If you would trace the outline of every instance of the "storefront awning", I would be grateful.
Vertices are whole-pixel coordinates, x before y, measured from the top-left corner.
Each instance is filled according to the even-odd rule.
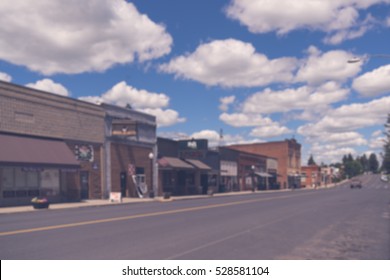
[[[178,158],[172,157],[162,157],[164,158],[160,158],[158,161],[159,166],[163,168],[180,169],[194,169],[194,167],[193,166]]]
[[[59,141],[42,139],[24,137],[8,135],[0,135],[0,164],[21,165],[51,165],[69,167],[79,167],[79,163],[72,152],[63,141]]]
[[[209,171],[213,169],[204,163],[198,160],[190,159],[185,159],[185,161],[186,161],[192,165],[196,168],[202,170]]]
[[[255,172],[255,176],[256,175],[260,177],[267,177],[265,178],[275,177],[271,175],[271,174],[263,172]]]

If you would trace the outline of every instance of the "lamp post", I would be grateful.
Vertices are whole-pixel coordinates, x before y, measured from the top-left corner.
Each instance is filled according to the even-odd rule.
[[[154,187],[153,189],[154,184],[152,183],[154,183],[153,176],[153,163],[154,155],[151,151],[148,156],[150,160],[150,172],[151,176],[150,177],[151,181],[150,179],[151,184],[149,192],[149,196],[150,198],[154,198]]]
[[[254,181],[255,175],[254,177],[255,173],[255,167],[253,164],[251,167],[252,173],[251,171],[252,179],[252,192],[255,192],[255,179]]]
[[[374,57],[386,58],[390,59],[390,55],[388,54],[373,54],[371,55],[367,55],[363,57],[356,57],[352,58],[347,61],[349,63],[358,63],[364,60],[365,58]]]

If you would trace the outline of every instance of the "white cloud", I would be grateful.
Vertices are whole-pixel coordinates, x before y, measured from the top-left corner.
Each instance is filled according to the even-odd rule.
[[[261,92],[255,93],[243,102],[243,113],[259,113],[266,114],[280,112],[288,112],[294,110],[313,110],[313,108],[323,108],[330,104],[344,100],[349,93],[348,89],[341,88],[339,84],[334,82],[329,82],[317,87],[303,86],[295,89],[293,88],[277,91],[268,88]]]
[[[59,83],[55,83],[53,80],[49,79],[42,79],[44,80],[40,80],[35,83],[32,83],[26,84],[26,86],[32,88],[48,92],[64,96],[69,96],[69,92],[63,85]]]
[[[321,53],[315,46],[309,47],[307,52],[309,56],[303,63],[296,75],[296,81],[301,82],[306,82],[310,84],[320,84],[329,81],[337,81],[342,82],[350,78],[355,76],[360,72],[363,61],[360,61],[356,63],[347,63],[347,61],[353,58],[353,55],[347,52],[341,50],[337,50]]]
[[[229,145],[242,143],[246,143],[245,139],[241,136],[240,135],[236,135],[224,134],[222,138],[220,138],[220,134],[216,131],[212,130],[201,130],[203,131],[196,132],[189,136],[188,138],[201,139],[207,139],[209,143],[208,143],[210,147]]]
[[[284,126],[280,126],[279,124],[275,123],[269,126],[262,126],[254,128],[251,132],[250,135],[254,137],[267,138],[275,137],[280,136],[286,134],[292,133],[292,130],[291,130]]]
[[[338,148],[343,147],[360,146],[367,145],[368,141],[365,139],[363,135],[357,132],[344,132],[334,133],[324,132],[324,133],[317,135],[314,137],[307,138],[312,140],[313,141],[333,145]]]
[[[109,103],[124,107],[128,104],[132,106],[132,108],[136,109],[149,108],[159,108],[168,106],[169,102],[169,98],[166,94],[149,92],[145,90],[141,89],[137,89],[133,87],[126,84],[126,82],[122,81],[114,86],[114,87],[102,95],[103,101]]]
[[[179,117],[179,113],[171,109],[161,109],[169,106],[169,97],[162,93],[153,93],[142,89],[140,90],[126,84],[126,82],[122,81],[100,96],[89,96],[81,97],[78,99],[94,103],[108,103],[123,107],[129,105],[134,109],[156,116],[158,127],[169,126],[186,121],[186,118]]]
[[[11,76],[6,73],[2,72],[0,72],[0,81],[11,82],[12,78]]]
[[[355,149],[348,147],[338,147],[334,145],[328,144],[320,144],[316,143],[312,145],[310,151],[309,149],[309,154],[312,154],[317,163],[319,164],[323,162],[326,163],[331,163],[340,162],[343,155],[351,154],[352,155],[356,155],[357,153]]]
[[[227,111],[229,109],[229,105],[233,103],[234,103],[235,99],[235,96],[229,96],[221,98],[220,99],[220,103],[221,103],[219,107],[220,110],[223,111]]]
[[[59,73],[80,73],[88,71],[103,71],[116,64],[132,63],[137,57],[140,62],[160,57],[171,52],[172,38],[165,30],[164,26],[156,24],[145,15],[139,13],[134,4],[121,0],[86,0],[82,1],[74,0],[63,1],[59,0],[52,1],[44,0],[29,1],[21,0],[1,0],[0,7],[0,58],[14,64],[26,66],[30,69],[48,75]]]
[[[249,31],[255,33],[277,32],[280,35],[285,34],[294,30],[302,29],[317,30],[325,32],[330,35],[324,40],[329,43],[338,43],[344,40],[362,36],[369,26],[369,20],[360,20],[360,10],[364,10],[375,4],[382,3],[389,3],[389,0],[338,0],[333,1],[311,0],[302,0],[298,1],[282,0],[277,1],[259,0],[255,1],[251,0],[232,0],[226,11],[227,16],[238,21],[242,24],[248,27]]]
[[[390,93],[390,64],[378,68],[370,72],[368,72],[356,78],[353,82],[352,87],[363,96],[370,97],[386,94]]]
[[[230,114],[226,113],[222,113],[220,116],[220,120],[227,124],[232,126],[235,127],[256,126],[258,126],[273,125],[274,123],[270,118],[264,117],[258,114],[254,114],[234,113]]]
[[[285,134],[291,133],[292,131],[286,127],[282,126],[278,123],[267,117],[264,117],[258,114],[233,113],[231,114],[225,113],[220,114],[220,120],[225,123],[234,127],[243,127],[247,126],[252,127],[256,127],[250,132],[250,136],[263,138],[267,138],[279,136]]]
[[[298,132],[306,136],[314,136],[323,135],[326,133],[343,132],[347,132],[366,127],[384,124],[390,107],[390,97],[385,97],[373,100],[367,103],[356,103],[342,106],[331,111],[317,123],[309,123],[298,128]]]
[[[178,112],[171,109],[166,109],[166,110],[159,108],[148,108],[140,110],[148,114],[156,116],[157,124],[159,127],[170,126],[174,125],[178,123],[181,123],[186,121],[186,119],[184,118],[179,117],[179,113]]]
[[[238,87],[249,87],[266,85],[277,82],[290,82],[293,77],[292,71],[296,70],[297,61],[295,58],[287,57],[270,60],[263,54],[257,52],[252,44],[233,39],[218,40],[198,46],[195,52],[181,56],[175,58],[168,63],[160,66],[160,70],[167,73],[173,73],[178,78],[194,80],[209,86]]]

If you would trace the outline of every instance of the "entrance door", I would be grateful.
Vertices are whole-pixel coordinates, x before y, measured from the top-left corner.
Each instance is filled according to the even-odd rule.
[[[127,181],[127,176],[126,172],[121,172],[120,175],[120,179],[121,195],[122,197],[126,197]]]
[[[88,171],[81,171],[80,174],[80,179],[81,195],[81,199],[88,199],[89,197],[89,175]]]
[[[207,174],[203,174],[202,173],[201,178],[202,194],[207,194],[208,192],[208,176]]]

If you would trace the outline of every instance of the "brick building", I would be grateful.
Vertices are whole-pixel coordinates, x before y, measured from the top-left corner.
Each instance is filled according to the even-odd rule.
[[[283,141],[260,143],[255,143],[238,145],[234,145],[228,146],[229,148],[250,153],[268,156],[268,157],[272,157],[277,159],[278,167],[278,182],[283,189],[296,187],[300,187],[301,161],[301,145],[294,139],[287,139]]]
[[[124,195],[129,196],[135,195],[136,185],[131,183],[133,176],[142,171],[144,177],[150,177],[143,182],[151,186],[152,163],[147,156],[155,150],[155,118],[141,114],[132,110],[121,112],[121,108],[114,106],[101,106],[74,99],[0,81],[0,206],[23,204],[28,204],[33,196],[46,196],[53,202],[70,201],[74,200],[107,198],[110,192],[121,190],[121,173],[126,172]],[[130,128],[130,123],[135,129],[132,136],[128,135],[115,135],[114,127]],[[130,164],[134,164],[134,174],[128,175]],[[128,160],[130,156],[138,161]]]
[[[316,165],[311,165],[307,166],[302,166],[301,169],[302,169],[301,186],[307,188],[312,188],[319,187],[321,184],[322,176],[320,167]]]

